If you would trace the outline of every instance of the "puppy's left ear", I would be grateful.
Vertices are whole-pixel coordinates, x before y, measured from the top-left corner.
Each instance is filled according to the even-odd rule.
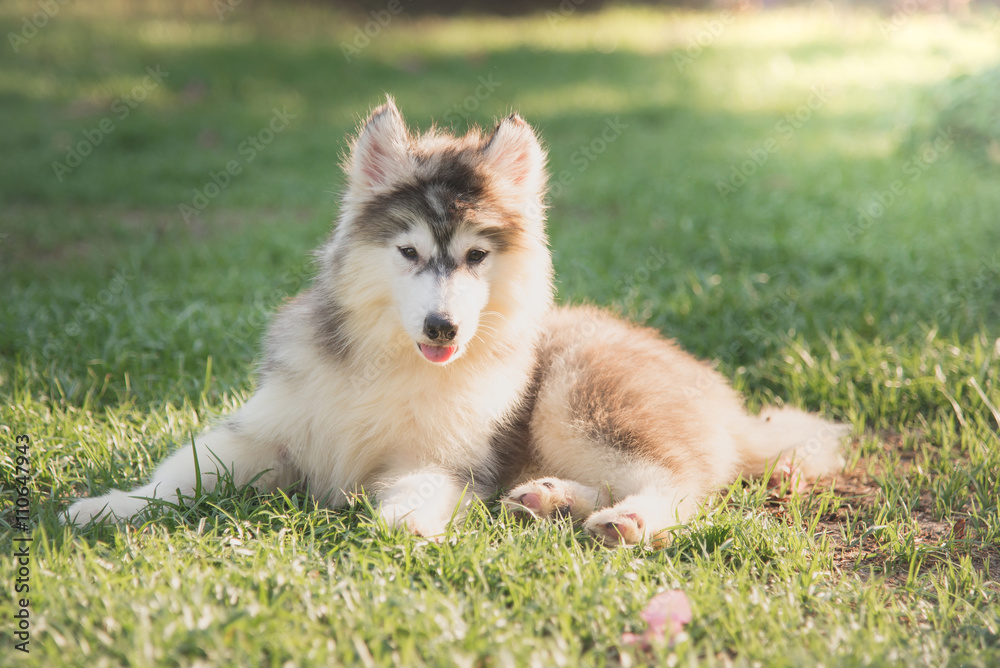
[[[481,149],[484,163],[493,173],[504,193],[522,212],[540,215],[543,207],[542,200],[546,185],[545,161],[546,155],[532,128],[518,114],[512,114],[500,122]]]

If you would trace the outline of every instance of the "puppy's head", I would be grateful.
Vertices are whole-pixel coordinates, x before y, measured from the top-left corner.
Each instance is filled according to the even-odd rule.
[[[325,254],[336,276],[337,298],[354,312],[370,310],[371,327],[394,328],[406,334],[414,352],[431,364],[445,365],[465,355],[477,340],[484,341],[507,327],[516,310],[541,301],[546,308],[551,298],[551,267],[544,232],[545,155],[532,129],[516,114],[501,120],[489,135],[474,130],[459,138],[434,129],[420,136],[411,135],[391,98],[364,122],[345,162],[348,181],[339,227]]]

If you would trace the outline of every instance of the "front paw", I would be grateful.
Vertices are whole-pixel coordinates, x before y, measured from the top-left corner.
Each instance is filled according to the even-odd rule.
[[[138,514],[148,503],[145,499],[131,497],[126,493],[118,490],[114,490],[102,496],[81,499],[73,503],[61,518],[63,524],[80,525],[85,525],[92,522],[117,522],[126,520]]]
[[[443,541],[451,517],[439,517],[434,513],[402,503],[395,503],[389,502],[380,504],[379,515],[389,528],[401,529],[418,536],[437,542]]]
[[[507,494],[501,503],[511,512],[529,515],[537,519],[553,519],[559,517],[571,517],[575,520],[582,520],[592,513],[599,494],[596,490],[576,483],[555,478],[541,478],[520,485]]]
[[[639,511],[626,508],[613,507],[596,512],[585,521],[584,528],[594,539],[608,547],[634,545],[646,541],[648,537],[648,523]]]

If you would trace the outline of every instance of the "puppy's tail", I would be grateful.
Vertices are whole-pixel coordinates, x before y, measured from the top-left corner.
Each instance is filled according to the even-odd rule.
[[[771,470],[772,480],[783,475],[791,477],[799,481],[809,481],[839,471],[844,463],[840,449],[850,430],[849,426],[825,420],[817,415],[787,407],[766,409],[758,416],[750,416],[740,422],[735,434],[741,457],[741,471],[744,476],[761,477]]]

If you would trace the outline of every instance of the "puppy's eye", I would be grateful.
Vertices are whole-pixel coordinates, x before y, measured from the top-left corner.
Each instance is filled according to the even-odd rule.
[[[398,247],[400,254],[405,258],[413,261],[417,260],[419,256],[415,248],[408,246]]]
[[[480,263],[487,256],[488,252],[480,249],[473,249],[468,252],[466,259],[468,264],[472,265]]]

